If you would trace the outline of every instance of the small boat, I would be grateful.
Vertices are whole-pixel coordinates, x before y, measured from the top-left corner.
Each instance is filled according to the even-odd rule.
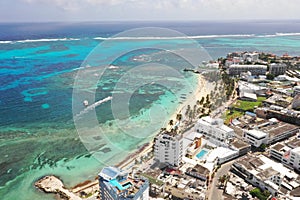
[[[86,108],[89,104],[90,103],[86,100],[85,101],[84,99],[83,104]]]

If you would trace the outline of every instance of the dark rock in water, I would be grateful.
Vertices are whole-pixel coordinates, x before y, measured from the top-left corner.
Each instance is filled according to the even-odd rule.
[[[92,138],[96,140],[101,140],[103,138],[100,136],[96,136]]]
[[[76,159],[78,159],[82,157],[84,155],[80,155],[75,158]]]
[[[73,166],[68,166],[66,167],[68,171],[69,170],[76,168]]]
[[[100,150],[101,152],[106,153],[110,152],[111,150],[111,149],[107,147],[105,148]]]
[[[88,154],[83,157],[89,158],[93,155],[92,154]]]
[[[88,150],[90,151],[97,151],[103,147],[105,146],[105,144],[101,144],[101,145],[95,147],[91,149]]]

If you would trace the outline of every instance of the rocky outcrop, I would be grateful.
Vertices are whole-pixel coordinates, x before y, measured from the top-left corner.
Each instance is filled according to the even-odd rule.
[[[59,195],[61,199],[72,200],[81,200],[81,198],[68,190],[68,189],[65,188],[64,185],[60,179],[54,176],[45,176],[37,181],[36,183],[35,181],[35,187],[36,187],[47,193],[52,193],[57,194]]]

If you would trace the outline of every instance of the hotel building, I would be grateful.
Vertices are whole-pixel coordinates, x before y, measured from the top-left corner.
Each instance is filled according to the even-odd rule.
[[[183,136],[182,134],[178,134],[175,132],[169,132],[165,131],[155,137],[154,142],[154,156],[155,160],[159,161],[159,162],[168,164],[174,166],[179,166],[182,161],[182,158],[184,154],[183,143]]]
[[[103,200],[149,200],[149,181],[145,178],[141,178],[129,177],[128,174],[115,167],[104,167],[98,176],[99,180],[100,194],[100,199]]]
[[[242,73],[249,72],[247,71],[251,72],[252,75],[265,75],[267,71],[267,66],[265,65],[244,65],[234,64],[229,66],[229,75],[240,75]]]
[[[216,143],[218,141],[222,143],[228,143],[231,138],[232,140],[235,136],[235,134],[234,130],[224,124],[222,119],[214,119],[208,116],[204,117],[202,117],[202,118],[198,120],[195,126],[195,130],[199,133],[203,134],[204,135],[210,140],[211,140]]]

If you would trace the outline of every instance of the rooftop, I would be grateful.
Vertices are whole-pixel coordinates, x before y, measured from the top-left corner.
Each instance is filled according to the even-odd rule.
[[[109,181],[116,178],[117,176],[121,174],[121,173],[120,169],[119,169],[115,167],[109,166],[111,167],[104,167],[99,174],[99,176],[100,176],[105,180]]]
[[[231,143],[232,146],[238,149],[242,149],[246,148],[250,146],[249,144],[241,140],[235,139],[237,140],[235,140],[232,142]]]
[[[203,175],[204,176],[205,176],[209,175],[210,171],[206,168],[201,165],[198,164],[192,168],[190,168],[186,171],[191,172],[192,172]]]
[[[233,67],[236,68],[243,68],[247,67],[252,68],[258,68],[267,69],[267,66],[265,65],[243,65],[237,64],[233,64],[228,67],[233,68]]]
[[[294,190],[292,190],[290,194],[293,196],[298,197],[300,197],[300,187],[295,188]]]
[[[278,174],[283,177],[289,177],[289,179],[294,179],[296,180],[299,176],[293,171],[292,171],[286,167],[282,164],[274,161],[267,157],[263,155],[251,155],[249,154],[245,156],[239,159],[238,159],[236,163],[243,166],[250,172],[255,175],[260,177],[264,180],[268,178],[273,175]],[[263,178],[261,177],[265,177],[265,179]]]
[[[292,148],[295,148],[300,146],[300,139],[299,139],[296,137],[286,143],[287,145],[288,146]]]
[[[280,151],[284,146],[285,148],[285,145],[278,143],[276,144],[272,147],[272,148],[278,151]]]
[[[122,193],[122,195],[135,195],[139,190],[139,188],[143,186],[147,180],[143,178],[133,178],[128,176],[128,174],[115,167],[109,166],[111,167],[104,167],[99,174],[99,178],[100,177],[105,180],[103,181],[106,186],[107,184],[107,187],[111,188],[118,194]],[[127,192],[123,194],[123,191]]]
[[[270,167],[266,169],[257,174],[257,176],[258,176],[263,180],[267,180],[271,178],[271,177],[275,175],[279,175],[280,173],[272,168],[273,167]]]
[[[280,123],[271,124],[267,126],[260,129],[261,130],[264,132],[268,133],[271,138],[285,133],[299,128],[298,126],[283,122],[278,122]]]
[[[268,135],[264,132],[259,130],[253,129],[251,130],[246,130],[247,133],[259,139],[266,137]]]

